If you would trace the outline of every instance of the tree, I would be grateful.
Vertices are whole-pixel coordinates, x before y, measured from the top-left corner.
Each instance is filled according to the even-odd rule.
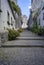
[[[11,7],[12,7],[15,12],[16,10],[16,13],[19,13],[19,8],[12,0],[11,3]]]

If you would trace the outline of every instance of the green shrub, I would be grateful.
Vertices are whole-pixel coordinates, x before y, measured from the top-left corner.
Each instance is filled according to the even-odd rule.
[[[19,32],[15,30],[8,29],[8,40],[15,40],[17,36],[18,37],[19,36]]]
[[[37,33],[38,31],[35,27],[33,30],[34,33]]]
[[[13,1],[9,2],[11,3],[11,7],[18,13],[19,12],[19,8]]]
[[[32,32],[33,31],[35,33],[39,32],[38,31],[37,25],[35,24],[33,24]]]
[[[21,33],[23,30],[22,28],[19,28],[18,31],[19,32]]]
[[[38,35],[42,35],[43,33],[43,29],[40,27],[38,30]]]

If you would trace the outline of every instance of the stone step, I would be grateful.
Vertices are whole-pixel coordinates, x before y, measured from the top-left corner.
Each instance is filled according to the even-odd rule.
[[[44,37],[17,37],[18,40],[44,40]]]
[[[44,48],[44,45],[2,45],[1,48],[6,48],[11,47],[9,48],[14,47],[25,47],[23,48],[28,47],[38,47],[36,48],[40,47],[38,48]]]
[[[44,40],[14,40],[12,41],[8,41],[8,42],[3,44],[2,47],[44,47]]]

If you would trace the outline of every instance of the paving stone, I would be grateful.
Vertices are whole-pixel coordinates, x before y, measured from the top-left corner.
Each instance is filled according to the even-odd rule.
[[[3,48],[5,53],[4,53],[6,57],[6,60],[2,60],[1,63],[4,65],[44,65],[44,48]],[[1,59],[0,58],[0,60],[1,60]]]

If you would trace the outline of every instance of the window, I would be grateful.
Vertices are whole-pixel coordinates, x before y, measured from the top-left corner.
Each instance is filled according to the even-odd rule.
[[[11,24],[12,22],[12,16],[11,18]]]
[[[9,16],[10,18],[9,12],[7,10],[7,16],[9,22]]]
[[[44,7],[41,9],[44,10]]]
[[[11,16],[11,25],[13,25],[12,18]]]
[[[39,26],[40,24],[40,18],[39,20]]]
[[[8,11],[7,12],[7,24],[10,25],[10,15]]]
[[[43,21],[44,19],[44,12],[43,14]]]

